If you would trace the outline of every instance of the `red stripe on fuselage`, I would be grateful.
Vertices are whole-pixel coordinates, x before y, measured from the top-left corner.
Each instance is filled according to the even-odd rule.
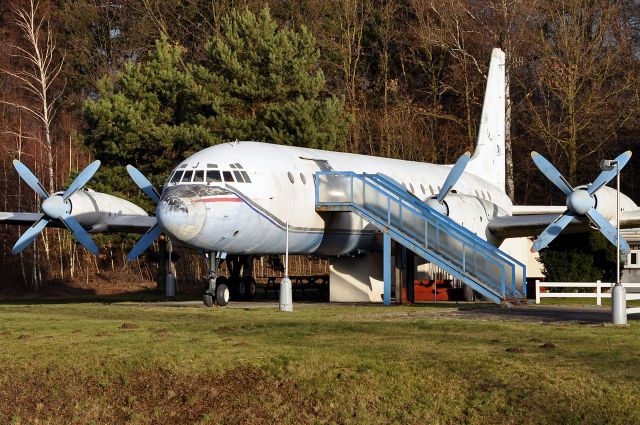
[[[194,202],[203,202],[207,203],[212,202],[242,202],[240,198],[236,197],[229,197],[231,198],[225,197],[210,197],[208,198],[202,198],[194,200]]]

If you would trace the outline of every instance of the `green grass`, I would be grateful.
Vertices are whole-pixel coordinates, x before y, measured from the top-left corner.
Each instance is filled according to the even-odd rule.
[[[289,315],[269,309],[217,309],[87,304],[0,305],[0,423],[59,423],[417,423],[640,423],[640,371],[636,354],[640,351],[640,324],[631,320],[629,327],[534,323],[446,318],[451,308],[415,307],[304,307]]]

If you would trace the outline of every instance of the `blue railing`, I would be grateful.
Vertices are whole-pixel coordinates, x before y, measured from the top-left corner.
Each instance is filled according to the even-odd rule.
[[[316,176],[316,208],[323,209],[353,211],[392,236],[395,240],[471,286],[477,291],[496,302],[501,300],[523,298],[526,294],[526,270],[524,265],[447,217],[428,207],[421,201],[410,194],[400,185],[388,177],[381,175],[358,174],[351,172],[318,172]],[[522,290],[518,290],[519,279]]]
[[[401,186],[394,180],[382,174],[365,174],[366,178],[370,178],[379,182],[396,193],[401,190],[400,195],[401,197],[403,192],[408,195],[407,200],[411,202],[413,206],[417,208],[426,214],[430,214],[436,219],[443,220],[445,224],[450,223],[452,230],[461,232],[471,239],[480,246],[491,251],[496,255],[503,258],[507,261],[512,262],[525,269],[525,265],[505,252],[499,249],[485,240],[479,237],[471,231],[448,218],[448,217],[429,207],[423,202],[417,198],[408,194],[405,188]]]

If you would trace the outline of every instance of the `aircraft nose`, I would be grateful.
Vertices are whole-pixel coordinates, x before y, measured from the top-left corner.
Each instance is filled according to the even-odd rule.
[[[179,193],[169,193],[162,196],[158,205],[156,216],[159,224],[165,232],[175,239],[188,243],[195,241],[201,234],[205,224],[206,217],[206,213],[203,203],[195,202],[189,197],[183,196]]]

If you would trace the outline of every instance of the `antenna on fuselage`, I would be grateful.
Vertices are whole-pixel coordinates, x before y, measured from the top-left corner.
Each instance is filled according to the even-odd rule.
[[[280,284],[279,303],[279,311],[293,312],[292,297],[292,291],[291,282],[288,276],[289,238],[289,229],[288,222],[285,223],[286,228],[285,249],[285,261],[284,276]]]

